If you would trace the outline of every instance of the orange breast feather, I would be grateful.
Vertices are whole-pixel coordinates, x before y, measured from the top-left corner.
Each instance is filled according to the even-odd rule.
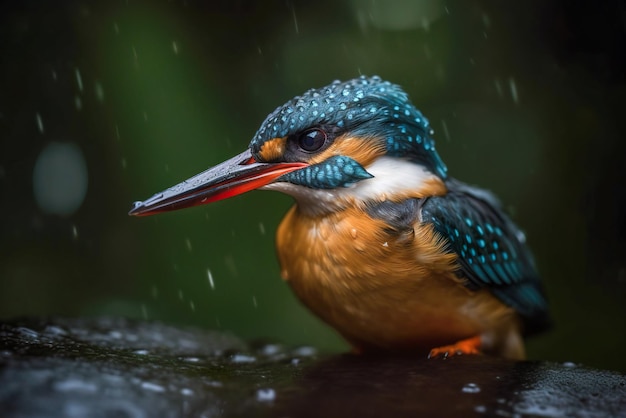
[[[444,250],[444,243],[434,232],[430,225],[416,223],[414,228],[404,231],[392,231],[383,220],[370,218],[365,212],[354,207],[322,217],[312,217],[302,214],[295,205],[280,225],[277,235],[277,244],[282,276],[291,286],[298,297],[317,315],[336,329],[358,350],[378,349],[421,350],[426,351],[435,346],[450,343],[498,328],[505,318],[511,317],[512,312],[486,291],[472,292],[455,276],[456,256]]]

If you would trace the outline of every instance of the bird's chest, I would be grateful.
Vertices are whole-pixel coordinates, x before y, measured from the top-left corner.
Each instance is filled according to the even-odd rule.
[[[384,345],[412,345],[415,339],[423,339],[420,330],[433,337],[432,328],[438,328],[437,321],[445,321],[448,327],[464,328],[464,324],[458,324],[448,315],[460,316],[454,312],[458,307],[457,302],[469,293],[452,277],[453,260],[434,246],[435,238],[419,231],[389,232],[384,222],[369,217],[357,211],[350,211],[321,218],[302,216],[296,208],[292,208],[280,225],[277,235],[277,246],[281,267],[281,274],[304,304],[353,343],[374,340]],[[454,333],[465,333],[463,329]]]

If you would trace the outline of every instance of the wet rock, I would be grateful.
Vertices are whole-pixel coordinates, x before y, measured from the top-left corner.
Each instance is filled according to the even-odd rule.
[[[247,344],[236,338],[222,333],[175,327],[159,323],[105,318],[92,319],[29,318],[0,323],[0,409],[3,417],[69,417],[284,416],[305,417],[450,416],[589,417],[626,416],[626,376],[618,373],[591,369],[567,363],[516,362],[483,356],[471,356],[431,360],[422,358],[390,356],[367,357],[347,355],[323,356],[310,347],[289,348],[278,344]]]

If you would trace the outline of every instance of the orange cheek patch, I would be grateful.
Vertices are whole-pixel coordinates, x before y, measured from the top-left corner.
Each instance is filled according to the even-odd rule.
[[[262,161],[267,162],[277,161],[281,160],[284,155],[286,147],[286,143],[287,137],[277,137],[264,142],[261,148],[259,153]]]
[[[385,147],[383,139],[375,137],[352,137],[347,135],[343,135],[335,139],[334,143],[327,149],[321,153],[312,157],[309,161],[310,164],[317,164],[333,156],[337,156],[341,155],[349,157],[356,161],[364,167],[372,163],[377,158],[385,154]]]

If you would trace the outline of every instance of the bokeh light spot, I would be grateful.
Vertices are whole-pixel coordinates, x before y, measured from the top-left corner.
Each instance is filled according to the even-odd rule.
[[[40,209],[45,213],[68,216],[74,213],[81,205],[86,195],[88,184],[88,178],[87,167],[81,150],[74,144],[53,142],[46,146],[40,154],[35,164],[33,175],[33,188],[36,201]]]

